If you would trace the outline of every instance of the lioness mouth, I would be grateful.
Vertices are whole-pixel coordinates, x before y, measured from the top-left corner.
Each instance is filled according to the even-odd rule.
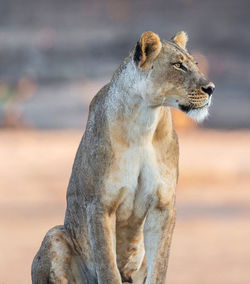
[[[207,107],[208,107],[209,103],[207,103],[199,107],[194,107],[194,106],[193,104],[187,105],[180,105],[179,103],[179,106],[180,110],[181,110],[187,113],[188,112],[192,110],[196,110],[203,109]]]

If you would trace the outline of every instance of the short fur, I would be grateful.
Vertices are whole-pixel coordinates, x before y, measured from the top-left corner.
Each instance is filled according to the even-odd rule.
[[[38,252],[35,257],[32,266],[32,283],[37,284],[50,283],[115,284],[126,282],[160,284],[165,283],[171,239],[175,222],[175,191],[178,175],[178,141],[174,130],[169,106],[176,107],[197,118],[206,116],[211,97],[203,91],[202,87],[212,86],[200,72],[192,56],[183,49],[183,43],[161,42],[158,36],[150,31],[143,34],[134,48],[115,73],[111,81],[99,91],[90,104],[87,126],[76,155],[67,192],[67,206],[64,225],[55,227],[47,233]],[[178,62],[182,63],[187,69],[183,69]]]
[[[186,49],[186,45],[188,40],[188,38],[187,34],[183,31],[180,31],[182,32],[178,32],[175,36],[174,35],[173,42],[178,45],[184,49]]]

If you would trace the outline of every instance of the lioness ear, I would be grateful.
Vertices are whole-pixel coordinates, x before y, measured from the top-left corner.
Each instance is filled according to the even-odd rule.
[[[181,48],[186,49],[186,44],[188,40],[188,35],[183,31],[179,32],[173,37],[173,42],[181,47]]]
[[[152,32],[148,31],[148,32],[143,33],[139,41],[138,41],[135,49],[134,58],[135,63],[144,71],[145,71],[151,68],[153,62],[159,54],[162,46],[162,44],[158,35]]]

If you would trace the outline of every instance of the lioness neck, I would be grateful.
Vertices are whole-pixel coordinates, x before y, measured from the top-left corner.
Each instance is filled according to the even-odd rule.
[[[127,144],[139,144],[152,142],[154,135],[163,115],[163,111],[168,113],[168,115],[164,115],[165,122],[163,127],[165,132],[172,132],[172,121],[171,114],[169,109],[164,110],[159,106],[157,107],[149,105],[145,99],[147,92],[151,92],[150,75],[150,71],[146,74],[137,70],[133,60],[129,60],[122,65],[118,70],[118,71],[111,81],[106,102],[106,107],[109,124],[113,137],[119,137],[119,140]]]

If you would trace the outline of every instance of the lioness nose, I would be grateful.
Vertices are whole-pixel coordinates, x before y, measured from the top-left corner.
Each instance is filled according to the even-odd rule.
[[[201,88],[203,92],[204,92],[210,96],[211,96],[215,88],[215,85],[213,83],[209,83],[206,87],[203,87]]]

